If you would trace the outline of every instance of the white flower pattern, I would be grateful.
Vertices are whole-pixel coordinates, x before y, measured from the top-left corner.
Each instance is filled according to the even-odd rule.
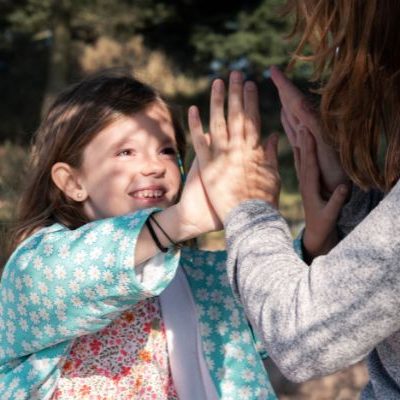
[[[140,210],[130,215],[95,221],[72,231],[58,224],[42,229],[23,242],[5,267],[0,288],[0,366],[5,365],[5,374],[0,375],[0,398],[14,398],[22,400],[33,398],[49,398],[54,391],[62,361],[68,354],[74,339],[79,336],[92,334],[107,326],[111,318],[116,319],[123,310],[148,297],[157,296],[169,283],[174,276],[179,262],[179,252],[166,252],[163,271],[157,276],[151,290],[142,287],[136,278],[132,262],[136,240],[147,217],[153,210]],[[198,312],[199,326],[205,359],[221,399],[226,400],[241,392],[243,398],[260,399],[259,394],[264,393],[263,399],[276,399],[252,340],[247,339],[252,336],[240,305],[233,298],[224,266],[225,252],[213,253],[190,249],[182,249],[181,264],[187,275]],[[39,387],[39,391],[33,396],[32,390]]]

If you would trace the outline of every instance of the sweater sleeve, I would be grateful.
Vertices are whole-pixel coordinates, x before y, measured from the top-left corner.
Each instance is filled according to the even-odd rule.
[[[160,266],[154,270],[152,279],[139,280],[134,265],[135,246],[141,229],[151,210],[142,210],[134,214],[97,221],[87,224],[76,230],[70,230],[60,225],[56,225],[39,231],[20,245],[7,263],[1,282],[0,321],[0,365],[9,361],[41,350],[72,339],[104,328],[122,312],[144,298],[158,295],[174,277],[180,256],[173,251],[152,258]]]
[[[400,306],[400,265],[399,261],[400,245],[400,184],[397,184],[381,203],[328,254],[317,258],[308,267],[296,254],[287,224],[274,208],[264,202],[255,200],[242,203],[228,215],[225,226],[228,255],[228,272],[232,286],[243,304],[248,317],[264,342],[269,354],[288,378],[294,381],[302,381],[318,376],[328,374],[358,361],[363,358],[381,341],[400,329],[398,314]]]

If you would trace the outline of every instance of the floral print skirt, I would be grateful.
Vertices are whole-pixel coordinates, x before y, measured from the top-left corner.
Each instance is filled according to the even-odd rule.
[[[75,399],[84,400],[128,399],[147,400],[174,400],[178,398],[172,379],[169,365],[166,335],[158,297],[154,297],[142,301],[131,309],[125,312],[111,324],[99,332],[81,337],[76,340],[64,364],[60,380],[52,399],[57,400]]]

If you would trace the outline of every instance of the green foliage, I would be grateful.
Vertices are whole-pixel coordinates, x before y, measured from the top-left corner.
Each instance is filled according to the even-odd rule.
[[[247,59],[251,65],[253,70],[261,71],[272,64],[285,64],[288,60],[290,47],[283,37],[289,30],[287,19],[279,15],[282,2],[278,0],[263,0],[253,9],[240,11],[236,15],[232,15],[231,19],[224,21],[222,28],[210,30],[209,26],[201,25],[196,28],[191,41],[197,51],[198,60],[208,60],[217,59],[221,61],[223,65],[228,66],[232,62],[243,57]]]
[[[19,33],[32,34],[38,33],[50,28],[49,21],[50,23],[50,14],[51,0],[25,0],[20,6],[16,6],[9,14],[7,19],[12,30]]]
[[[26,177],[27,171],[26,167],[28,158],[26,149],[20,146],[14,145],[7,141],[0,149],[0,275],[3,264],[6,260],[9,236],[9,229],[15,217],[15,207],[22,189]]]
[[[15,205],[23,186],[27,171],[26,169],[27,161],[27,150],[21,146],[15,145],[10,142],[6,142],[0,149],[0,221],[5,221],[13,219],[14,215]]]
[[[37,38],[41,38],[45,32],[51,28],[53,8],[61,7],[69,13],[71,18],[71,28],[75,37],[92,40],[102,35],[119,36],[129,35],[144,29],[151,25],[157,25],[170,18],[174,11],[170,4],[153,0],[121,0],[117,1],[109,0],[25,0],[14,7],[8,14],[7,19],[13,32],[29,34]]]

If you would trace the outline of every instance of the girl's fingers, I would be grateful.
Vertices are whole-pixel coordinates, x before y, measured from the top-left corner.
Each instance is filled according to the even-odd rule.
[[[243,78],[242,74],[238,71],[233,71],[230,75],[229,83],[228,102],[228,122],[229,140],[233,143],[242,143],[244,136],[244,118],[243,95]]]
[[[273,82],[278,90],[279,96],[283,105],[293,112],[301,112],[302,102],[305,97],[301,91],[277,68],[273,65],[270,70],[271,72],[271,78]]]
[[[307,126],[314,135],[318,136],[320,128],[318,114],[307,98],[278,68],[273,66],[271,69],[271,78],[277,88],[282,105],[288,111],[289,117],[292,116],[296,118],[298,123],[301,122],[301,124]],[[290,121],[293,126],[297,125],[292,121]]]
[[[258,94],[257,88],[254,82],[249,81],[244,84],[244,100],[245,122],[245,130],[244,134],[247,142],[250,146],[254,147],[258,145],[260,140],[261,122],[259,107]]]
[[[228,135],[224,111],[225,89],[224,82],[220,79],[216,79],[213,83],[211,88],[210,103],[210,129],[213,145],[220,148],[226,146],[228,139]]]
[[[301,163],[301,159],[300,150],[298,147],[293,147],[294,164],[298,181],[300,180]]]
[[[196,106],[190,106],[188,114],[188,123],[193,145],[196,155],[198,157],[200,164],[208,161],[210,157],[209,137],[204,134],[202,125],[198,109]]]
[[[288,139],[290,144],[293,148],[298,147],[298,136],[296,131],[293,126],[290,122],[288,118],[287,112],[284,107],[281,110],[281,122]]]
[[[300,171],[300,186],[305,205],[305,207],[312,208],[316,206],[321,201],[320,196],[320,178],[319,165],[317,160],[315,144],[313,137],[304,127],[300,133],[299,141],[300,143],[300,156],[301,160]]]
[[[308,126],[308,122],[316,116],[315,110],[313,108],[305,95],[277,68],[274,65],[271,69],[271,78],[277,89],[283,106],[287,109],[294,115],[301,120],[304,125]]]
[[[325,218],[332,221],[336,221],[343,206],[347,198],[349,190],[345,184],[341,184],[334,191],[325,207],[324,214],[325,212]]]

